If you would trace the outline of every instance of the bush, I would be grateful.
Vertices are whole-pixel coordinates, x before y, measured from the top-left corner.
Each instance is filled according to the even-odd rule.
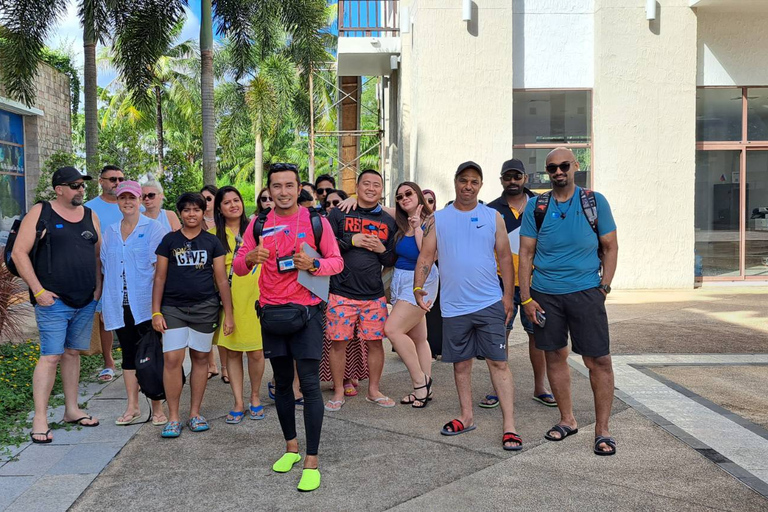
[[[42,201],[53,201],[56,197],[55,192],[51,185],[52,175],[58,168],[66,166],[78,166],[78,159],[74,154],[65,152],[54,152],[45,163],[41,169],[38,183],[35,192],[35,203]]]
[[[164,162],[165,172],[160,178],[160,182],[164,189],[165,199],[164,208],[171,210],[175,210],[175,205],[176,201],[181,194],[192,191],[197,193],[202,187],[202,169],[199,162],[191,163],[184,159],[183,155],[175,151],[170,151],[165,157]]]

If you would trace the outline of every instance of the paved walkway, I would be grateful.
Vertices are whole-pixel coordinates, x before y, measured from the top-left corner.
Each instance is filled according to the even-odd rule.
[[[17,460],[0,466],[0,510],[141,510],[165,508],[316,510],[368,509],[429,510],[461,509],[514,510],[552,509],[571,510],[766,510],[767,442],[763,429],[654,372],[655,365],[698,365],[705,371],[709,365],[768,364],[766,327],[768,290],[729,290],[685,292],[628,292],[612,294],[609,303],[617,387],[611,428],[619,443],[616,457],[597,457],[592,454],[593,421],[591,389],[578,357],[571,360],[575,410],[581,432],[561,443],[546,442],[541,436],[558,418],[558,412],[531,401],[532,381],[525,337],[519,328],[511,335],[510,364],[515,378],[517,427],[525,442],[524,451],[513,454],[501,450],[501,411],[475,409],[476,431],[449,439],[438,434],[441,425],[456,415],[458,409],[450,364],[435,363],[436,397],[424,411],[402,406],[387,410],[364,402],[365,382],[358,397],[349,400],[340,412],[326,414],[321,449],[322,489],[303,495],[294,490],[301,471],[277,476],[269,468],[284,447],[273,405],[264,395],[268,418],[233,426],[223,423],[231,402],[229,388],[219,380],[210,381],[202,410],[212,423],[211,431],[195,435],[186,429],[179,440],[161,440],[157,426],[115,427],[114,420],[124,409],[122,380],[117,380],[88,401],[89,410],[102,419],[100,428],[55,432],[55,444],[22,447]],[[407,393],[408,375],[398,357],[388,352],[382,389],[396,399]],[[474,397],[478,401],[490,387],[487,369],[478,361],[473,371]],[[187,389],[181,409],[189,407]],[[694,334],[703,350],[693,345]],[[302,427],[298,435],[303,448]]]

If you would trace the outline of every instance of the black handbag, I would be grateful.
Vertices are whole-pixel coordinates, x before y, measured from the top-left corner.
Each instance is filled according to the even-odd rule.
[[[291,303],[280,305],[260,305],[257,300],[256,305],[257,314],[260,319],[262,329],[268,332],[279,335],[292,335],[304,328],[310,317],[310,307]]]

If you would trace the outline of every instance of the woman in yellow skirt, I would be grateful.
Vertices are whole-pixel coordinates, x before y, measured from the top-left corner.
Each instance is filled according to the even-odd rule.
[[[218,190],[214,202],[214,215],[215,227],[208,231],[218,237],[227,251],[225,259],[226,267],[230,282],[236,328],[232,334],[225,337],[220,326],[214,337],[214,343],[227,349],[227,366],[230,383],[234,397],[234,406],[226,418],[226,424],[239,424],[245,416],[243,396],[244,380],[243,353],[247,353],[248,371],[251,386],[250,401],[248,413],[251,420],[260,420],[265,418],[264,409],[260,402],[259,394],[266,361],[263,356],[261,331],[254,305],[259,296],[258,279],[258,266],[247,276],[238,276],[233,273],[231,267],[234,256],[242,243],[242,236],[249,224],[241,195],[237,189],[231,186],[225,186]]]

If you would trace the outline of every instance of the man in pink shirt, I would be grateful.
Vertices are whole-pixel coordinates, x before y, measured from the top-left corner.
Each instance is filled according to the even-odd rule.
[[[298,283],[298,271],[308,271],[321,276],[328,276],[340,273],[344,265],[334,234],[326,219],[317,217],[323,227],[318,249],[309,210],[299,206],[297,201],[301,186],[297,166],[290,164],[273,164],[269,169],[267,186],[276,206],[252,221],[244,236],[244,241],[233,262],[234,270],[238,275],[246,275],[257,265],[261,265],[259,309],[262,331],[264,355],[270,359],[275,379],[275,402],[278,416],[286,442],[286,452],[273,466],[273,470],[281,473],[288,472],[300,459],[295,423],[295,399],[292,386],[295,364],[305,401],[304,416],[307,445],[303,474],[298,486],[299,491],[312,491],[320,486],[317,455],[324,411],[320,389],[319,366],[322,354],[324,305],[320,298]],[[301,249],[305,242],[323,256],[315,260]],[[254,225],[261,225],[261,236],[254,238]]]

